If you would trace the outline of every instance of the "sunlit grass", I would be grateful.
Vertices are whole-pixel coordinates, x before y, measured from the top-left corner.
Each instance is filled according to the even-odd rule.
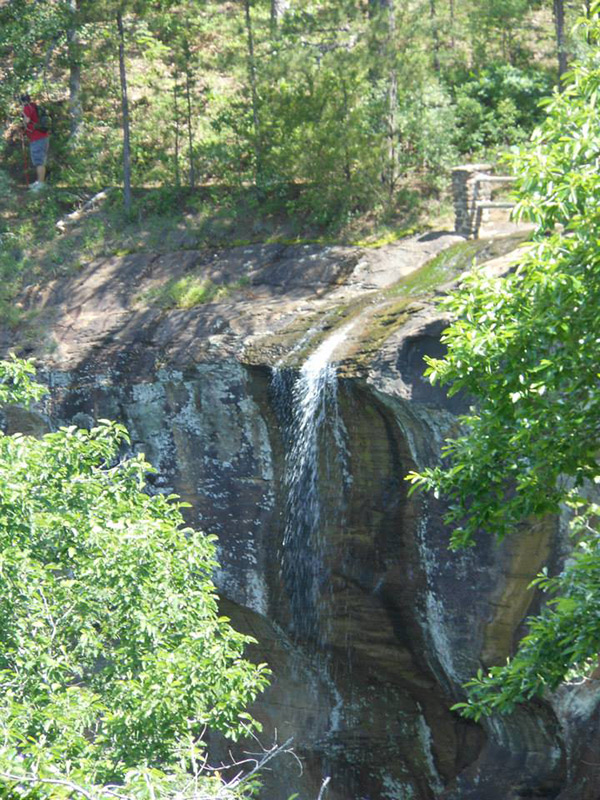
[[[180,278],[171,280],[159,287],[154,288],[142,294],[139,299],[141,302],[158,305],[166,309],[188,309],[211,302],[223,299],[235,292],[248,286],[250,282],[248,278],[244,278],[225,284],[217,284],[211,280],[195,275],[188,275]]]

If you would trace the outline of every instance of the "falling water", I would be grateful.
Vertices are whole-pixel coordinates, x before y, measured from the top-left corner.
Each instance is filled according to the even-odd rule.
[[[288,370],[277,368],[273,376],[273,389],[277,399],[286,448],[284,485],[286,490],[285,521],[281,554],[281,573],[290,604],[294,635],[318,640],[321,599],[329,580],[323,533],[328,521],[320,489],[326,477],[335,485],[336,517],[343,512],[344,494],[350,482],[346,431],[339,412],[336,366],[330,360],[335,350],[344,339],[349,325],[326,339],[306,361],[297,377]]]

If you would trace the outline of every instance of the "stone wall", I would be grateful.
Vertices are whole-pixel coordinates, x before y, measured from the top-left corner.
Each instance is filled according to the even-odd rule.
[[[481,181],[481,173],[488,173],[492,168],[490,164],[481,163],[458,166],[452,170],[452,190],[455,214],[455,232],[468,238],[477,238],[480,226],[485,217],[485,211],[477,207],[476,202],[481,201],[491,201],[491,184]]]

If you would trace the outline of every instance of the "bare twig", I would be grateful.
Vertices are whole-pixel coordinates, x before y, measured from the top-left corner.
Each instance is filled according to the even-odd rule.
[[[293,753],[290,747],[293,738],[289,738],[286,742],[281,745],[274,743],[272,747],[264,752],[260,758],[249,759],[246,761],[254,762],[255,766],[247,773],[240,777],[240,773],[225,786],[232,789],[242,786],[254,776],[270,761],[276,756],[285,753]],[[236,762],[239,763],[247,763],[245,762]]]
[[[0,772],[0,778],[17,783],[24,783],[42,784],[62,786],[69,788],[73,792],[80,794],[88,800],[95,800],[94,795],[82,787],[70,781],[62,779],[55,779],[45,778],[38,776],[26,776],[13,775],[9,773]]]
[[[190,781],[183,786],[173,787],[172,791],[162,791],[160,785],[155,786],[148,775],[144,776],[150,800],[215,800],[233,800],[239,789],[244,787],[275,757],[282,754],[291,754],[302,767],[300,760],[291,748],[292,737],[280,745],[276,742],[268,749],[263,748],[261,753],[252,754],[248,753],[250,757],[219,768],[208,767],[205,762],[200,767],[200,760],[194,762],[198,774],[190,775]],[[123,791],[123,787],[112,785],[85,788],[68,779],[48,778],[35,774],[18,775],[7,772],[0,772],[0,779],[18,784],[32,784],[64,787],[87,800],[105,800],[110,797],[119,800],[134,800],[134,796]],[[209,795],[198,786],[198,778],[202,773],[219,772],[224,768],[239,767],[246,764],[255,765],[247,772],[239,771],[232,780],[222,782],[215,795],[213,787]],[[323,800],[331,777],[326,777],[323,782],[317,800]]]
[[[118,798],[118,800],[129,800],[131,799],[127,796],[115,791],[114,787],[110,786],[103,787],[103,792],[113,797]]]
[[[53,641],[55,637],[57,632],[55,623],[51,613],[49,607],[47,600],[41,588],[37,588],[42,600],[47,619],[52,629],[51,641]]]

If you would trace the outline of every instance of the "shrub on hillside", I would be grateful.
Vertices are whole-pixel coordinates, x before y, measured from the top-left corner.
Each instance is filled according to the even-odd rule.
[[[535,126],[544,116],[539,106],[540,100],[551,93],[552,77],[547,71],[531,68],[520,68],[506,64],[497,64],[476,73],[471,73],[458,83],[455,92],[455,102],[457,122],[456,145],[460,153],[468,153],[487,147],[519,143],[527,138]]]

